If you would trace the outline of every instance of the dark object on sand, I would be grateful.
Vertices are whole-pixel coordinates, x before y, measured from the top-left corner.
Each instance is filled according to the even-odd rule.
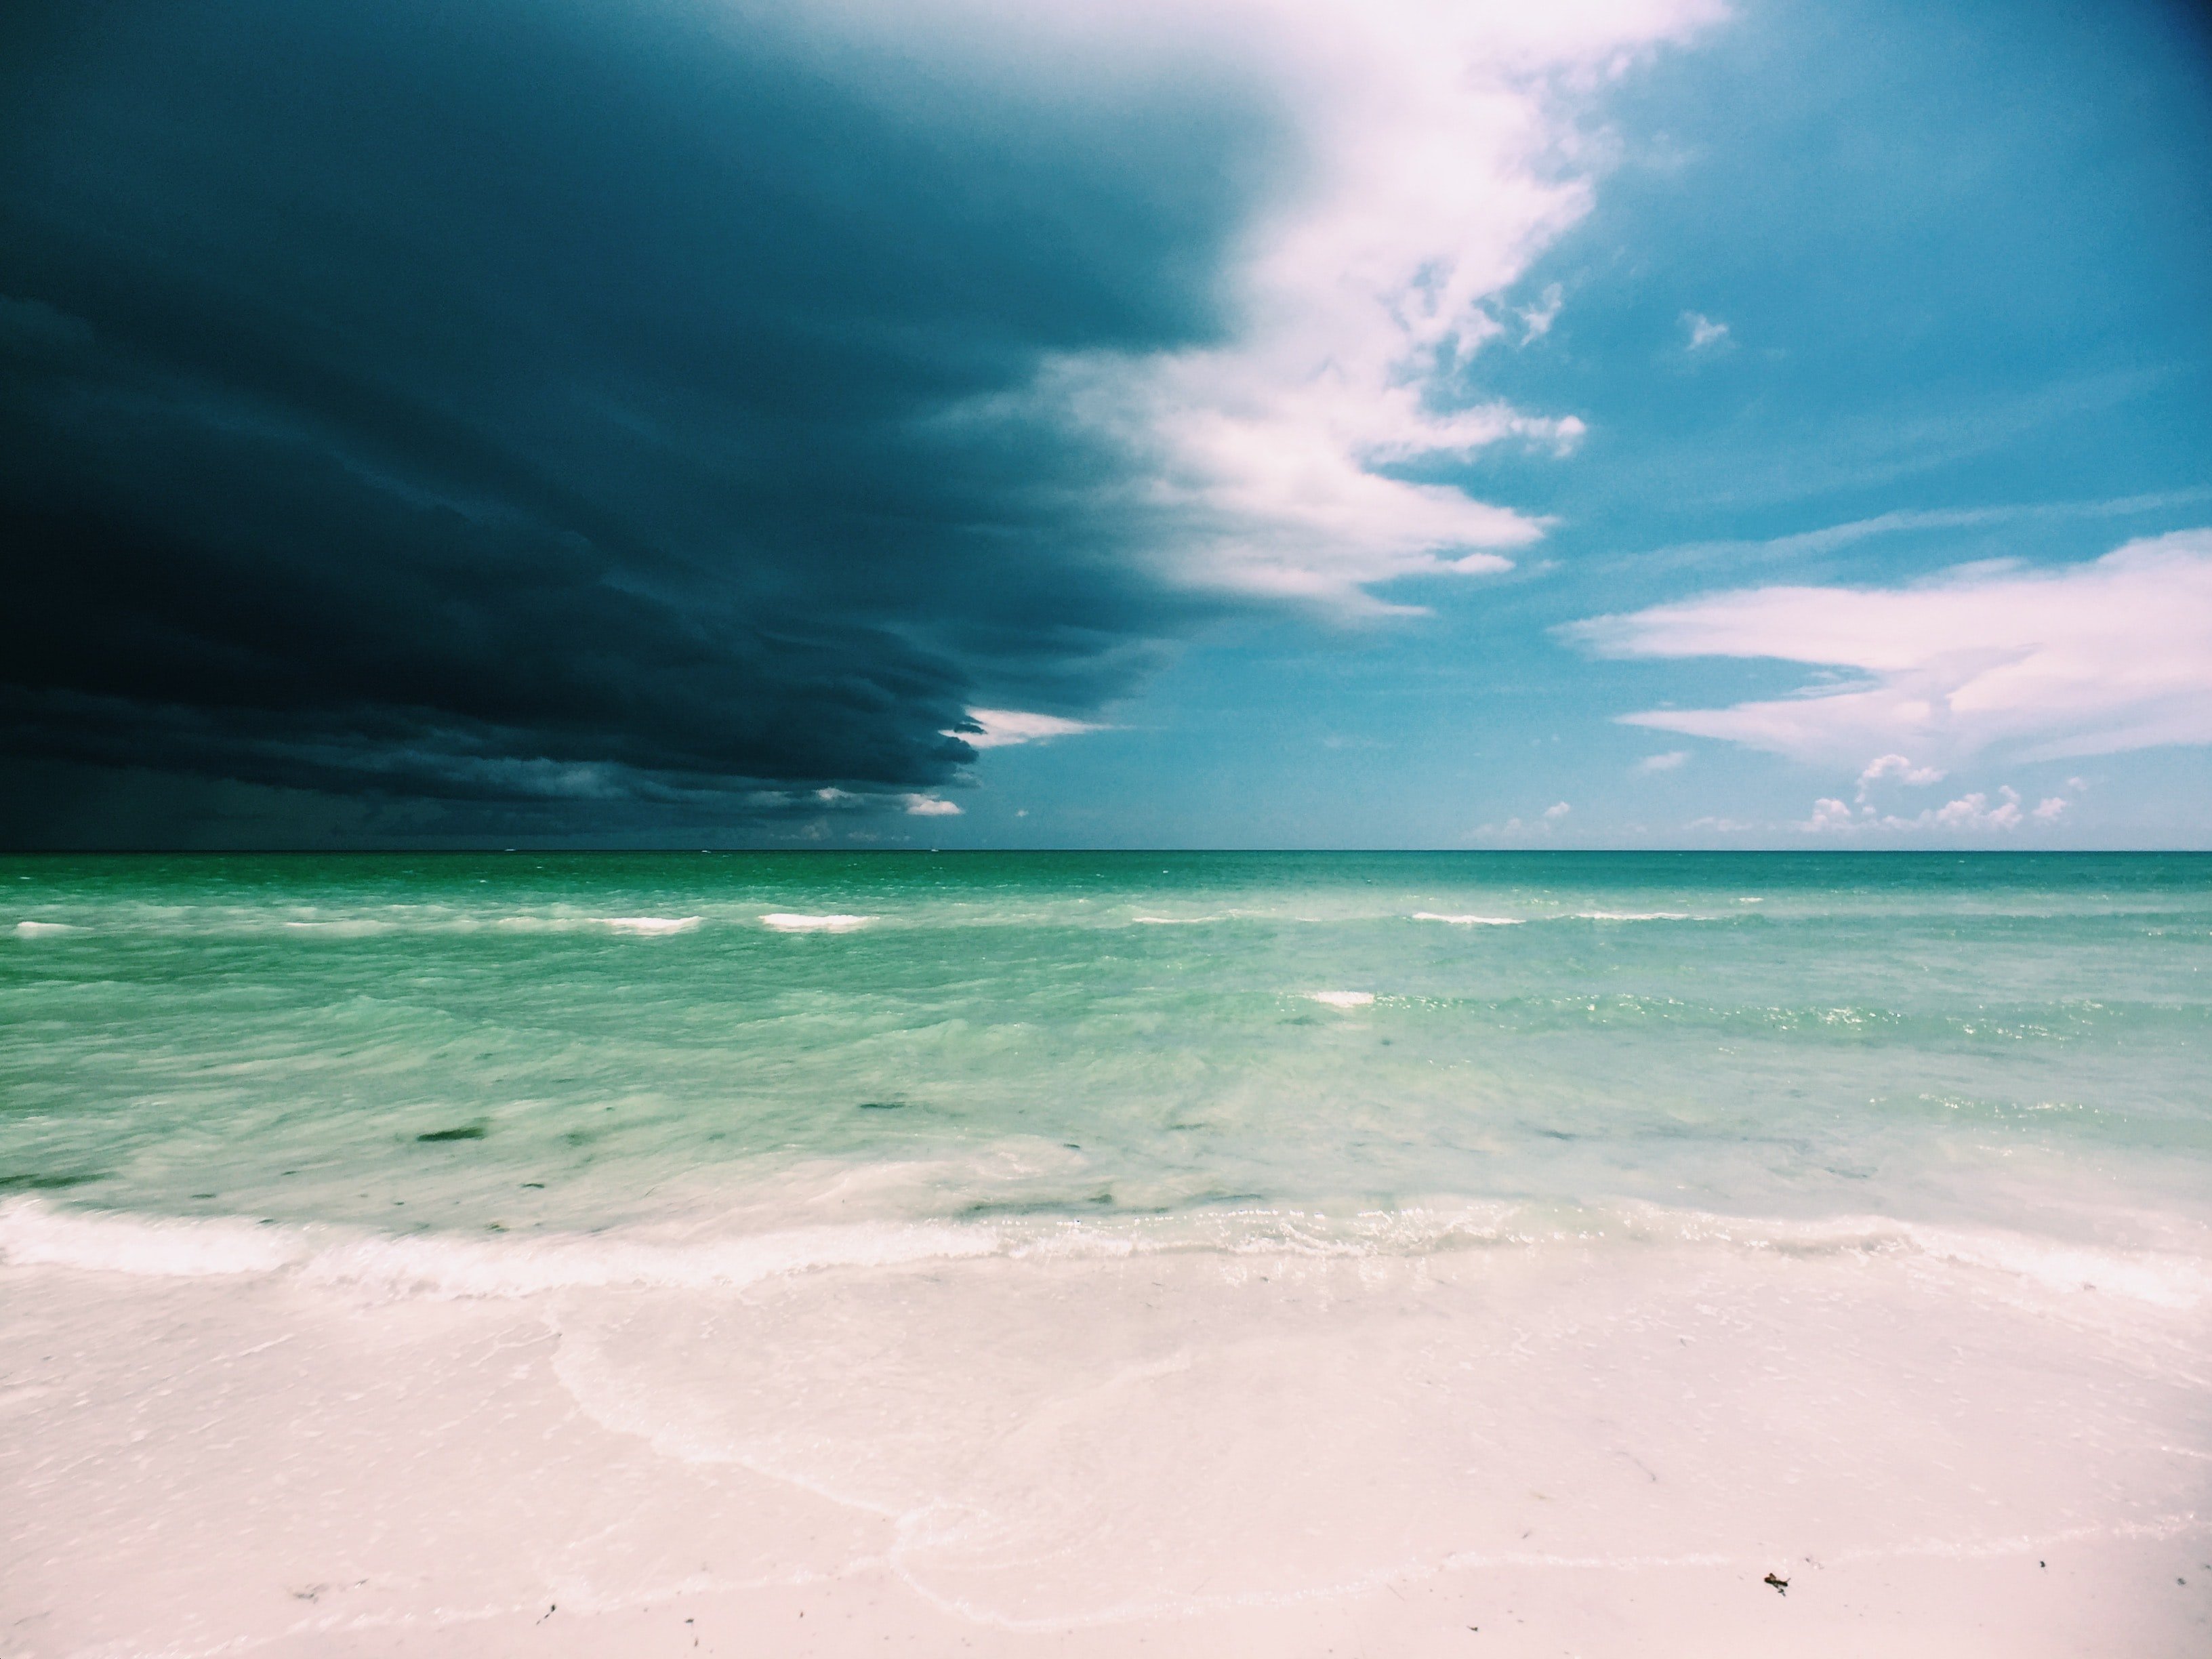
[[[1763,1579],[1764,1583],[1775,1588],[1778,1594],[1785,1597],[1790,1581],[1786,1578],[1780,1577],[1770,1571]]]
[[[483,1124],[474,1124],[418,1134],[416,1138],[418,1142],[434,1143],[467,1140],[479,1140],[486,1137],[487,1130]]]

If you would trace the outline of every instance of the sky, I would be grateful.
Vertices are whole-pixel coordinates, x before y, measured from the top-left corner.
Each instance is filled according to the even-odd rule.
[[[1290,0],[174,0],[9,9],[0,26],[0,502],[12,626],[0,673],[0,844],[21,848],[421,846],[2212,848],[2212,23],[2184,4],[2045,0],[1565,0],[1555,5]]]

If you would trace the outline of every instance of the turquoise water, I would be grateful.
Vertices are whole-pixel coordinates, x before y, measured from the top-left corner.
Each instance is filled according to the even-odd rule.
[[[585,1227],[812,1199],[844,1180],[846,1216],[1117,1218],[1253,1212],[1371,1215],[1462,1200],[1809,1218],[1862,1213],[2096,1232],[2132,1208],[2202,1218],[2212,1165],[2212,860],[2188,855],[1905,856],[1470,854],[515,855],[22,858],[0,862],[0,1187],[57,1206],[342,1222],[391,1230]]]

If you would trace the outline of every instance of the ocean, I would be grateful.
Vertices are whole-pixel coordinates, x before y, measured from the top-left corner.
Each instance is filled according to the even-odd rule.
[[[0,875],[0,1654],[726,1651],[1382,1652],[2204,1652],[2212,1650],[2212,858],[2185,854],[547,854],[9,858]]]

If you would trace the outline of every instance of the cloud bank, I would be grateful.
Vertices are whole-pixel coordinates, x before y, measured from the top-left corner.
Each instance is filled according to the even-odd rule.
[[[0,837],[52,840],[33,805],[76,783],[155,829],[219,785],[246,839],[291,813],[303,833],[374,833],[380,813],[415,831],[500,836],[772,822],[841,806],[909,812],[991,744],[1067,733],[1144,681],[1164,647],[1231,607],[1293,602],[1345,613],[1387,608],[1376,583],[1498,569],[1542,525],[1417,474],[1492,444],[1569,449],[1582,430],[1571,411],[1522,411],[1483,392],[1474,360],[1511,317],[1504,292],[1589,202],[1591,101],[1642,53],[1717,15],[1709,0],[1589,0],[1549,7],[1400,3],[758,4],[187,0],[160,9],[30,9],[0,27],[0,469],[15,635],[0,670]],[[1550,327],[1557,293],[1520,312],[1514,338]]]
[[[1959,760],[1989,750],[2030,761],[2212,742],[2212,529],[2135,541],[2092,562],[2043,570],[2008,563],[1964,567],[1929,583],[1892,589],[1779,586],[1726,592],[1576,624],[1568,633],[1603,655],[1630,659],[1766,658],[1841,671],[1850,678],[1812,684],[1795,696],[1700,710],[1654,709],[1622,717],[1631,725],[1729,741],[1804,761],[1867,766],[1860,789],[1892,773],[1910,784],[1934,781]],[[2002,811],[1971,798],[1954,804],[1961,821]]]

